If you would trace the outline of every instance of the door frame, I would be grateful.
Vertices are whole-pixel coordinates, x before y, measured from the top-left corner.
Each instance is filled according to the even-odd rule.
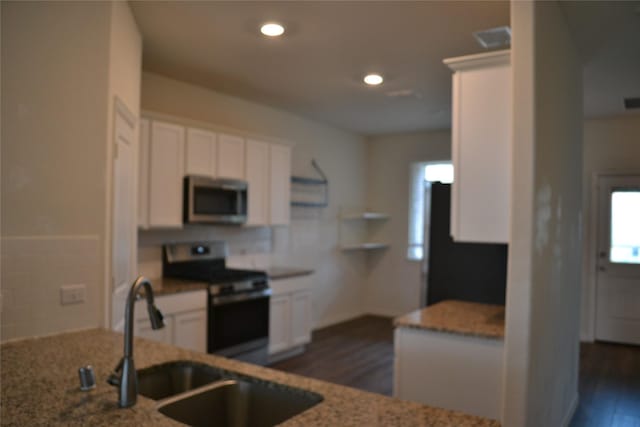
[[[640,169],[633,169],[629,170],[625,169],[604,169],[606,170],[597,171],[592,174],[589,192],[588,217],[589,224],[585,224],[586,237],[584,235],[583,264],[583,291],[588,297],[585,305],[583,299],[582,314],[586,320],[587,330],[582,333],[581,341],[591,342],[595,341],[596,322],[597,286],[597,274],[599,251],[598,247],[600,212],[599,206],[600,200],[599,183],[602,178],[635,175],[640,176]],[[587,205],[583,200],[583,208]]]
[[[108,213],[106,222],[107,228],[105,235],[105,255],[106,261],[105,265],[104,308],[104,324],[106,329],[112,329],[112,300],[114,288],[113,265],[114,260],[112,255],[113,247],[113,233],[115,229],[113,209],[114,209],[115,187],[115,148],[117,141],[116,119],[119,114],[133,129],[134,141],[134,165],[138,164],[139,136],[138,117],[133,113],[121,98],[116,95],[113,98],[112,114],[110,126],[111,132],[108,139],[107,150],[107,165],[108,169],[107,174],[108,179],[107,204]],[[132,265],[136,270],[137,254],[137,233],[135,233],[132,243]],[[137,173],[134,173],[134,195],[133,199],[137,201]],[[134,224],[137,224],[137,214],[134,213]]]

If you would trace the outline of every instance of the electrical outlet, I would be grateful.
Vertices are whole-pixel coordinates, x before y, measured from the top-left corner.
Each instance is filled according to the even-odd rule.
[[[65,285],[60,287],[60,292],[61,304],[64,305],[74,304],[81,303],[85,301],[86,285],[82,284],[76,284],[74,285]]]

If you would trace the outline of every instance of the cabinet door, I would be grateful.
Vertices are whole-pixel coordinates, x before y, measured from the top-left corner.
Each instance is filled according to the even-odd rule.
[[[146,119],[140,119],[139,151],[138,160],[139,165],[138,176],[138,196],[137,217],[138,227],[143,228],[147,228],[149,218],[148,214],[149,200],[149,161],[150,129],[150,122]]]
[[[452,148],[455,176],[452,188],[451,221],[451,233],[455,241],[505,243],[509,240],[511,175],[511,66],[507,63],[459,71],[453,75],[453,107]]]
[[[270,146],[270,225],[288,225],[290,221],[290,193],[291,159],[291,148],[286,146],[274,144]]]
[[[269,144],[254,140],[246,140],[246,157],[245,161],[246,171],[246,179],[248,183],[248,214],[247,225],[268,225],[269,177]]]
[[[174,336],[173,344],[179,347],[205,353],[207,350],[207,311],[204,309],[174,315],[174,326],[173,330]]]
[[[306,290],[293,293],[291,299],[291,318],[292,335],[291,333],[292,346],[302,345],[311,342],[311,298],[310,291]]]
[[[173,325],[174,320],[173,316],[164,316],[164,322],[165,326],[163,328],[155,330],[151,328],[150,320],[147,318],[139,318],[135,320],[134,331],[134,336],[145,338],[151,340],[168,344],[173,344]]]
[[[222,178],[239,179],[245,179],[244,173],[245,171],[244,161],[245,157],[245,146],[244,141],[241,137],[224,134],[220,134],[218,138],[217,167],[217,175]]]
[[[289,295],[272,297],[270,301],[269,342],[269,354],[274,354],[287,349],[291,346],[290,341],[290,329],[291,321],[290,310],[291,300]]]
[[[184,168],[184,128],[176,125],[154,121],[151,127],[149,201],[149,227],[182,227],[182,208],[183,204],[182,195]]]
[[[215,133],[199,129],[187,128],[187,135],[185,157],[185,174],[198,175],[216,177],[216,168],[217,146]]]

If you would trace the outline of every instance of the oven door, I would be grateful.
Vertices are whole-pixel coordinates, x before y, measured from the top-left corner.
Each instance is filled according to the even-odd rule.
[[[188,175],[185,179],[184,198],[184,223],[222,223],[241,224],[246,222],[247,212],[247,182],[237,180],[215,179]]]
[[[208,330],[208,352],[230,357],[234,357],[258,349],[266,350],[268,346],[270,289],[238,295],[218,296],[210,296],[209,301]]]

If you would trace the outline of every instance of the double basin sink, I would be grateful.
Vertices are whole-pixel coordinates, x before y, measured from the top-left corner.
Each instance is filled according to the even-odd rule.
[[[170,418],[185,424],[195,426],[240,427],[264,427],[277,425],[321,402],[324,398],[316,393],[264,380],[192,361],[174,361],[138,370],[138,394],[160,402],[158,408],[159,412]]]

